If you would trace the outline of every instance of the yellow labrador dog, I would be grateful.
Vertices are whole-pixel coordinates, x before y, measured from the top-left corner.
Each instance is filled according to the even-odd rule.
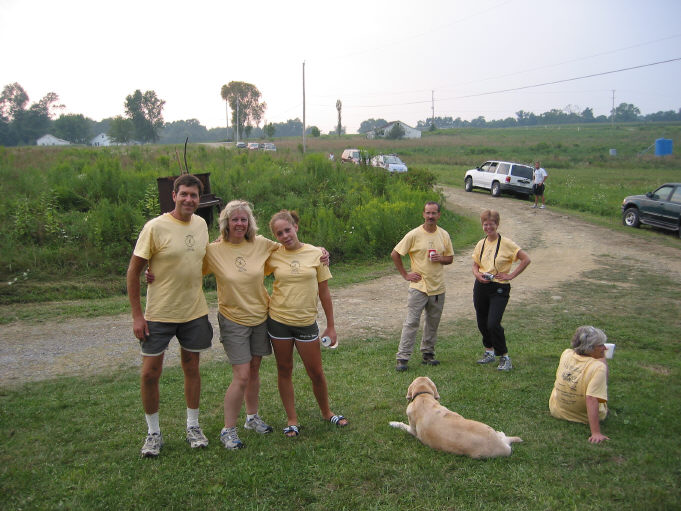
[[[511,444],[523,440],[518,437],[508,437],[502,432],[496,431],[488,425],[472,420],[467,419],[439,404],[440,397],[434,383],[427,377],[416,377],[408,388],[406,398],[411,401],[406,411],[410,425],[400,422],[390,421],[390,426],[401,429],[413,435],[426,445],[432,448],[461,455],[465,455],[478,459],[504,456],[508,456],[512,453]]]

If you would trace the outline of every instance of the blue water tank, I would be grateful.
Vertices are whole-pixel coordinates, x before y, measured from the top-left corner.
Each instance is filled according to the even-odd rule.
[[[660,138],[655,140],[655,156],[662,156],[672,154],[673,148],[673,140],[669,139]]]

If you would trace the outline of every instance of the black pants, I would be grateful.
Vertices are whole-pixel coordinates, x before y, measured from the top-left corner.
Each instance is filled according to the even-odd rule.
[[[494,348],[495,356],[505,355],[508,351],[503,327],[501,325],[501,321],[510,296],[510,284],[500,284],[492,282],[483,284],[476,280],[474,285],[473,296],[473,301],[479,330],[482,335],[482,341],[485,348]]]

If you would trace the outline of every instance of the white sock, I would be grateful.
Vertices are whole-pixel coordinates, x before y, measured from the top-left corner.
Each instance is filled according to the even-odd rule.
[[[145,414],[146,421],[148,426],[148,434],[159,434],[160,432],[159,417],[159,413],[157,412],[153,414]]]
[[[257,414],[257,412],[254,414],[247,414],[247,420],[250,420],[254,418]]]
[[[194,427],[199,427],[199,419],[198,421],[199,413],[199,408],[195,409],[187,408],[187,428]]]

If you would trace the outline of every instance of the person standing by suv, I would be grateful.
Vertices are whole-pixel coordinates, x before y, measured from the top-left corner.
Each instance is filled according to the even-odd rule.
[[[408,294],[407,316],[404,322],[397,355],[396,371],[405,371],[408,367],[408,361],[412,353],[422,313],[425,309],[424,329],[421,343],[422,363],[428,365],[438,365],[434,352],[438,328],[444,305],[445,291],[443,265],[450,265],[453,260],[453,248],[449,233],[437,225],[440,215],[440,205],[435,202],[426,202],[423,212],[424,223],[406,234],[404,238],[396,245],[391,254],[391,258],[402,277],[410,283]],[[410,273],[405,270],[401,258],[408,254],[410,259]]]
[[[548,176],[547,172],[540,166],[540,162],[536,160],[533,176],[533,185],[534,203],[531,207],[537,209],[538,199],[541,195],[542,204],[539,209],[545,209],[545,198],[544,196],[545,184],[544,184]]]

